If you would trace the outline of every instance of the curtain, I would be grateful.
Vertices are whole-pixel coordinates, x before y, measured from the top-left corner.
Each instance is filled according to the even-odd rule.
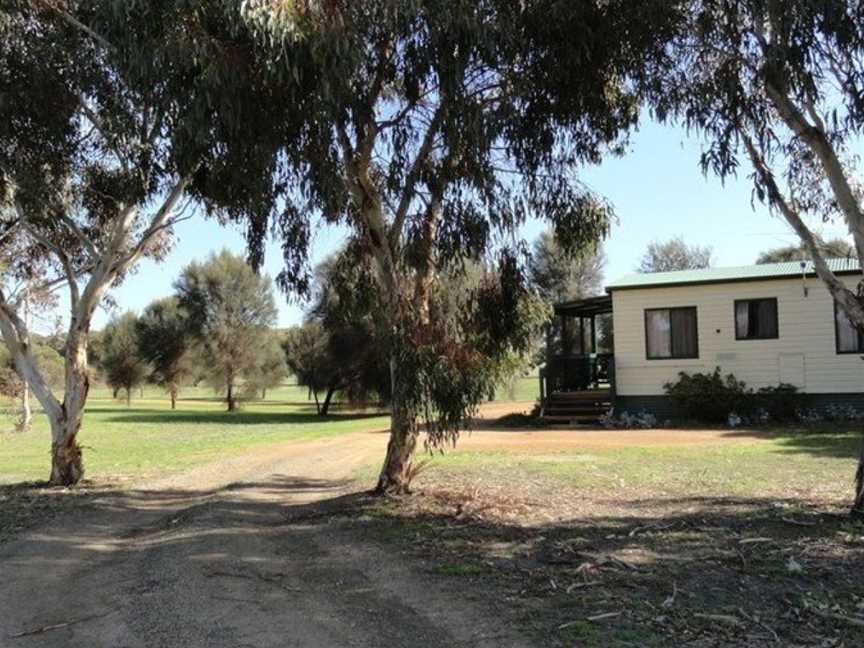
[[[753,333],[760,338],[772,338],[777,337],[777,312],[776,308],[777,304],[773,299],[766,299],[757,301],[752,303],[757,314],[756,321],[756,329]]]
[[[858,330],[849,319],[841,307],[835,304],[835,315],[837,326],[837,350],[840,352],[857,352],[860,350],[859,343],[859,334]]]
[[[668,358],[672,356],[670,310],[651,310],[646,312],[646,336],[647,354],[649,358]]]
[[[672,350],[674,357],[685,358],[698,356],[698,351],[696,317],[696,313],[695,309],[689,308],[684,309],[675,309],[671,311]]]
[[[750,337],[750,302],[739,302],[735,304],[736,324],[736,338],[745,338]]]

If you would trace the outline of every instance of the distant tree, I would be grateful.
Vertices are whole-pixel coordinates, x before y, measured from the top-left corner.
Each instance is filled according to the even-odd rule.
[[[245,380],[255,374],[260,358],[257,348],[275,323],[277,314],[270,277],[257,275],[243,258],[225,250],[212,256],[204,263],[193,262],[184,269],[175,286],[179,303],[188,313],[192,332],[200,342],[206,364],[208,383],[225,396],[228,411],[236,410],[240,388]]]
[[[285,354],[279,338],[275,332],[268,331],[264,337],[256,346],[256,352],[257,356],[253,369],[246,374],[244,386],[246,394],[250,398],[260,395],[261,399],[266,399],[267,391],[282,384],[287,374],[287,367]]]
[[[655,241],[650,243],[637,268],[638,272],[645,273],[662,272],[684,270],[701,269],[711,267],[713,248],[687,244],[682,237],[677,237],[664,242]]]
[[[576,299],[599,294],[602,289],[604,267],[606,260],[600,243],[589,243],[581,249],[569,253],[555,240],[554,232],[546,230],[534,242],[531,255],[529,271],[532,284],[546,300],[553,303]]]
[[[168,297],[154,302],[146,308],[137,322],[136,329],[140,354],[152,367],[151,380],[166,390],[170,396],[171,410],[176,409],[176,402],[180,388],[190,380],[192,373],[190,350],[194,343],[187,313],[180,307],[176,297]]]
[[[756,261],[757,264],[764,264],[806,260],[811,259],[810,251],[804,243],[779,247],[760,253]],[[818,246],[825,258],[854,258],[856,253],[853,246],[843,238],[836,238],[826,241],[818,240]]]
[[[120,389],[125,390],[127,406],[131,404],[131,398],[132,390],[144,384],[148,374],[148,367],[139,350],[137,330],[137,316],[130,311],[117,318],[112,319],[103,331],[103,345],[101,361],[106,383],[117,393]]]
[[[329,335],[320,320],[312,319],[299,326],[293,327],[287,331],[282,344],[288,366],[300,385],[306,387],[315,401],[317,413],[322,416],[327,416],[333,395],[340,384],[339,364],[334,358],[331,352]],[[323,404],[318,400],[321,392],[326,393]]]

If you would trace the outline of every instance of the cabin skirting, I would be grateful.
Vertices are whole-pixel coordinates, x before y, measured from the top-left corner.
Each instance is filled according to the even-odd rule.
[[[684,414],[670,397],[663,395],[628,396],[619,394],[614,399],[614,410],[617,416],[625,412],[635,414],[644,411],[651,413],[661,421],[668,420],[679,420],[685,418]],[[864,413],[864,392],[858,393],[802,393],[805,403],[805,407],[822,413],[830,406],[852,407]]]

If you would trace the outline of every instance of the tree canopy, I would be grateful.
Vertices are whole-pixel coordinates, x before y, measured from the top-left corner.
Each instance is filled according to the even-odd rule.
[[[116,391],[125,390],[127,403],[131,402],[132,390],[143,384],[146,380],[149,372],[149,368],[139,352],[137,326],[137,317],[134,313],[128,312],[112,319],[104,329],[100,361],[106,383]]]
[[[179,305],[188,313],[190,328],[201,345],[207,367],[207,379],[214,388],[225,395],[228,411],[235,411],[243,382],[253,379],[262,363],[261,354],[277,316],[271,278],[255,273],[243,258],[224,250],[202,263],[195,261],[186,267],[175,284]]]
[[[637,271],[644,273],[699,269],[711,267],[713,250],[709,247],[687,244],[682,237],[677,237],[664,242],[653,241],[649,244],[637,267]]]
[[[606,260],[601,245],[592,243],[575,252],[568,253],[564,251],[550,231],[544,231],[533,243],[530,261],[530,276],[532,284],[542,297],[551,303],[577,299],[600,294],[603,288],[603,271]]]
[[[176,297],[169,297],[152,302],[144,311],[136,323],[136,330],[140,355],[152,368],[150,379],[168,391],[172,409],[176,409],[176,401],[179,390],[191,377],[190,351],[194,343],[188,315],[180,306]]]

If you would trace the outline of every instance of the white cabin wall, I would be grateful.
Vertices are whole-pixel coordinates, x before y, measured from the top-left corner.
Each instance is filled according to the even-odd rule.
[[[612,291],[617,393],[624,396],[663,395],[665,382],[676,381],[679,371],[698,372],[712,371],[718,365],[723,373],[732,373],[753,388],[777,385],[781,380],[781,368],[787,377],[795,377],[801,390],[811,393],[864,393],[864,361],[858,354],[836,354],[833,303],[828,291],[818,278],[809,277],[806,281],[809,296],[804,297],[804,283],[801,278],[667,287],[624,289]],[[644,309],[696,305],[699,352],[699,358],[690,360],[672,359],[646,360]],[[776,297],[778,301],[779,338],[772,340],[735,340],[734,301],[738,299],[767,298]],[[851,276],[843,278],[850,287],[856,286],[860,277]]]

